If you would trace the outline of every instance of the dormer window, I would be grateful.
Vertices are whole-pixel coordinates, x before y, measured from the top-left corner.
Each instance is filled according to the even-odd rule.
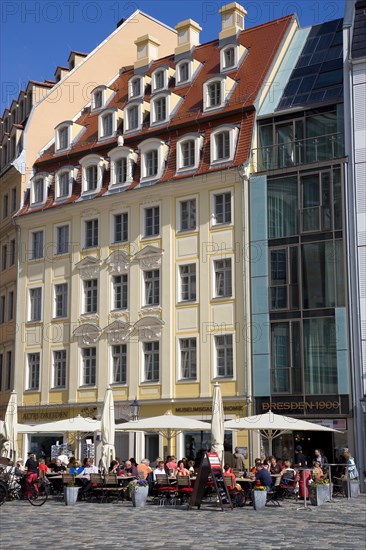
[[[125,107],[124,112],[124,133],[128,132],[132,132],[141,129],[144,117],[146,112],[148,112],[149,105],[141,99],[139,99],[133,102],[132,102]]]
[[[189,79],[189,63],[187,62],[183,62],[179,65],[178,72],[178,82],[180,83],[187,82]]]
[[[214,110],[223,107],[230,93],[232,92],[235,82],[234,80],[227,76],[219,76],[211,79],[204,84],[204,111]]]
[[[168,68],[166,68],[158,67],[152,74],[152,91],[154,92],[169,88],[168,87]]]
[[[99,109],[102,107],[103,103],[103,92],[102,90],[98,90],[94,93],[93,98],[93,109]]]
[[[70,136],[71,125],[72,124],[68,123],[62,126],[58,127],[56,133],[56,150],[65,150],[69,148],[70,146],[71,141]]]
[[[238,134],[238,128],[231,126],[224,126],[216,129],[211,135],[210,147],[211,159],[211,164],[231,162],[234,158],[234,157]]]
[[[167,145],[163,141],[156,139],[149,139],[142,142],[139,146],[141,153],[141,182],[158,179],[162,176],[168,149]]]
[[[39,206],[45,203],[47,196],[47,188],[50,181],[50,175],[46,173],[38,174],[31,180],[30,197],[30,201],[32,206]]]
[[[82,194],[94,194],[99,192],[102,186],[102,182],[103,170],[105,166],[105,162],[103,158],[92,154],[93,155],[88,155],[80,160],[80,163],[82,167]]]
[[[180,139],[177,143],[177,167],[176,165],[177,172],[189,170],[194,170],[198,168],[199,161],[200,157],[200,150],[202,146],[203,142],[202,136],[195,134],[188,134]]]
[[[152,123],[157,123],[166,121],[167,117],[167,103],[169,98],[166,96],[159,96],[159,97],[153,100],[152,103]]]
[[[131,130],[138,129],[139,125],[139,107],[138,105],[134,105],[129,108],[127,112],[127,130]]]
[[[158,90],[163,88],[164,86],[164,72],[161,70],[154,74],[154,90]]]
[[[63,199],[67,198],[71,196],[73,180],[74,178],[74,171],[76,171],[75,167],[71,166],[69,167],[65,167],[59,170],[56,174],[56,187],[55,191],[56,195],[55,199]]]
[[[142,94],[142,90],[143,78],[139,76],[137,76],[132,78],[129,82],[129,99],[134,99],[141,96]]]
[[[102,117],[102,137],[107,137],[112,135],[113,131],[113,117],[112,113],[108,113]]]
[[[98,140],[109,139],[116,135],[117,127],[119,122],[122,118],[122,112],[115,107],[101,113],[98,118]]]
[[[133,165],[136,160],[136,155],[133,150],[126,147],[120,147],[120,146],[113,149],[108,155],[111,160],[111,176],[109,190],[126,186],[128,186],[132,183]]]
[[[229,47],[223,50],[223,69],[227,69],[231,68],[235,66],[235,52],[234,47]]]

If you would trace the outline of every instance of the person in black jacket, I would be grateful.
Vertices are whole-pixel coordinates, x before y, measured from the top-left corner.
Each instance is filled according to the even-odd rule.
[[[301,445],[297,445],[295,449],[295,453],[294,466],[297,467],[303,468],[307,466],[307,461],[305,456],[302,452],[302,448]]]

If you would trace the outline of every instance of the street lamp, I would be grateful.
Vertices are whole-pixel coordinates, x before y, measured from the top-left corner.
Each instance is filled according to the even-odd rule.
[[[134,421],[139,421],[140,405],[136,397],[132,403],[131,402],[130,408],[130,412],[131,420]],[[134,432],[134,456],[132,457],[136,458],[136,432]]]

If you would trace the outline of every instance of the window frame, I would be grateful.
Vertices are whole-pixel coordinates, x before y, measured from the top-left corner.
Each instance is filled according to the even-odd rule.
[[[177,360],[178,370],[176,374],[176,379],[178,383],[195,383],[199,382],[199,366],[198,362],[199,356],[199,339],[197,335],[190,335],[188,336],[181,336],[177,338]],[[190,342],[194,340],[196,345],[195,349],[196,359],[196,366],[195,364],[196,372],[194,376],[183,377],[183,371],[182,364],[183,366],[182,355],[182,342],[186,340]],[[189,371],[191,372],[193,367],[189,363]],[[188,352],[190,352],[190,347],[188,347]]]
[[[74,180],[76,179],[76,175],[77,169],[73,166],[66,166],[57,171],[55,175],[56,190],[55,197],[56,202],[65,200],[71,197]],[[66,174],[68,174],[68,190],[67,194],[61,194],[61,178]]]
[[[37,208],[45,204],[47,200],[48,196],[47,190],[52,180],[52,176],[45,172],[40,172],[31,178],[30,183],[30,207]],[[39,181],[42,181],[42,200],[36,200],[36,186]]]
[[[83,244],[84,242],[83,250],[86,250],[95,248],[99,248],[100,244],[100,228],[99,217],[94,217],[96,218],[91,218],[83,220]],[[92,241],[88,242],[88,229],[87,224],[93,224],[92,229],[93,234],[92,237]],[[95,224],[97,224],[97,230],[95,236]],[[96,243],[95,241],[96,238]]]
[[[211,228],[218,228],[230,226],[234,225],[234,201],[233,197],[234,193],[232,188],[227,188],[225,189],[219,189],[211,192]],[[216,198],[217,196],[230,194],[230,221],[217,221],[217,216],[218,218],[217,211]],[[224,209],[222,214],[225,215]]]
[[[151,138],[143,141],[138,146],[141,156],[141,170],[140,185],[148,181],[154,181],[158,180],[162,177],[165,167],[165,163],[168,152],[168,146],[164,142],[160,140],[155,138]],[[154,175],[147,175],[147,156],[152,150],[157,150],[157,173]]]
[[[117,131],[117,107],[111,107],[111,108],[104,110],[99,114],[98,119],[98,141],[101,141],[113,139],[116,135]],[[111,124],[110,123],[111,128],[111,132],[107,134],[105,132],[105,120],[107,117],[110,118]]]
[[[135,99],[129,103],[125,106],[123,111],[124,113],[124,122],[123,133],[126,134],[138,132],[142,129],[143,119],[143,115],[144,103],[139,99],[135,100]],[[137,109],[137,127],[130,127],[130,111],[133,109]]]
[[[176,87],[183,86],[188,84],[191,83],[192,79],[192,72],[193,74],[192,67],[193,63],[191,59],[181,59],[176,65]],[[184,64],[188,66],[188,74],[187,79],[182,80],[181,77],[181,68]]]
[[[236,126],[232,125],[226,125],[218,127],[211,133],[210,138],[210,165],[221,165],[231,163],[234,159],[238,140],[239,130]],[[229,136],[229,156],[224,158],[218,158],[217,137],[221,134],[225,133],[228,132]]]
[[[128,99],[130,100],[134,100],[140,98],[144,96],[144,76],[135,75],[129,80],[128,85]],[[140,88],[140,92],[139,94],[135,94],[133,93],[133,89],[134,85],[138,80]]]
[[[80,348],[80,363],[81,367],[80,372],[80,388],[87,387],[96,387],[97,383],[98,363],[98,353],[97,346],[84,346]],[[86,382],[85,369],[86,369],[85,360],[85,355],[86,351],[90,351],[95,350],[95,357],[89,357],[90,360],[95,362],[94,367],[92,364],[91,367],[93,370],[89,376],[92,380],[90,382]]]
[[[44,259],[45,255],[45,230],[40,228],[38,229],[34,229],[29,232],[29,261],[38,261]],[[39,247],[35,241],[35,236],[42,234],[42,253],[38,254],[37,250]]]
[[[198,295],[199,287],[198,261],[191,261],[189,262],[182,262],[177,265],[177,305],[184,304],[194,304],[198,303],[199,299]],[[195,297],[193,298],[190,297],[186,299],[183,298],[183,293],[182,289],[183,285],[182,282],[182,278],[181,268],[195,265],[195,279],[196,277],[195,286]],[[191,285],[191,279],[192,275],[190,274],[185,275],[189,278],[188,284]],[[189,291],[189,296],[193,295],[192,294],[192,290]]]
[[[169,120],[170,116],[170,95],[166,93],[160,93],[151,99],[151,119],[150,126],[158,126],[163,124]],[[158,109],[157,103],[158,103],[164,100],[165,104],[165,117],[157,119]]]
[[[203,111],[205,112],[214,111],[220,109],[225,106],[227,96],[226,91],[226,76],[215,76],[206,81],[203,85]],[[220,86],[220,103],[215,104],[211,106],[210,93],[210,87],[218,83]]]
[[[183,136],[177,141],[176,150],[176,169],[177,173],[189,172],[197,170],[200,162],[200,153],[202,149],[203,143],[203,136],[199,134],[191,133]],[[195,157],[193,165],[187,166],[183,166],[183,159],[182,146],[189,141],[194,141],[194,155]]]
[[[58,282],[54,284],[53,293],[53,319],[60,319],[67,318],[69,314],[69,283],[66,281],[62,282]],[[66,290],[63,295],[62,308],[62,314],[60,315],[57,314],[58,308],[58,303],[57,298],[58,300],[57,288],[63,286]]]
[[[153,385],[160,384],[161,376],[161,343],[160,339],[156,339],[152,340],[141,341],[142,362],[141,360],[142,371],[141,382],[144,384],[149,384]],[[146,376],[146,355],[149,351],[153,357],[158,352],[158,365],[159,375],[157,379],[148,379]],[[156,344],[158,345],[158,350],[154,349],[150,350],[145,350],[145,346],[154,345]],[[154,368],[154,363],[152,366],[152,371]]]
[[[109,378],[110,380],[110,384],[114,386],[127,386],[128,382],[128,359],[129,351],[127,343],[114,343],[109,345],[110,370],[110,374]],[[117,381],[114,376],[115,372],[114,357],[115,359],[114,348],[117,347],[125,347],[125,353],[120,353],[119,356],[125,356],[125,367],[120,365],[119,368],[121,370],[125,369],[125,381]]]
[[[129,243],[130,226],[129,228],[130,218],[130,213],[128,209],[117,212],[111,212],[111,245],[114,245],[122,243]],[[122,220],[121,229],[122,239],[117,241],[116,232],[116,216],[127,216],[127,228],[124,228],[124,223]],[[126,233],[125,237],[127,238],[123,238],[123,234],[126,229]]]
[[[89,279],[85,279],[81,281],[82,285],[82,315],[98,315],[99,307],[99,280],[97,277],[94,277]],[[88,301],[89,303],[88,293],[90,293],[90,309],[88,312]],[[87,288],[87,285],[90,285],[90,288]]]
[[[142,211],[141,222],[141,231],[142,239],[152,239],[156,238],[160,235],[161,231],[161,206],[160,202],[158,203],[154,203],[150,205],[146,205],[141,207]],[[155,215],[153,212],[152,232],[148,234],[147,227],[147,210],[153,210],[158,207],[158,216],[159,220],[158,222],[159,226],[157,233],[156,231],[154,219]]]
[[[130,283],[129,278],[129,273],[114,273],[111,277],[111,296],[112,300],[111,307],[111,311],[127,311],[129,308],[129,287]],[[121,306],[117,308],[117,304],[116,287],[117,285],[121,287],[121,296],[120,298],[121,302]],[[117,278],[122,278],[118,284],[115,280]],[[125,281],[123,280],[125,277]]]
[[[221,72],[229,72],[234,70],[238,68],[239,60],[239,46],[236,44],[230,43],[223,47],[220,51],[220,68]],[[228,50],[233,50],[234,55],[233,56],[233,64],[231,65],[226,65],[225,60],[226,62],[225,55]]]
[[[31,392],[39,392],[41,384],[41,359],[42,357],[41,350],[28,352],[25,359],[26,361],[26,375],[25,379],[26,385],[25,390]],[[38,383],[36,386],[31,385],[31,379],[34,379],[31,375],[30,368],[31,370],[30,357],[30,356],[34,355],[38,355],[38,372],[34,374],[37,379]]]
[[[70,252],[70,224],[68,223],[63,223],[65,224],[61,224],[55,225],[54,234],[55,232],[55,241],[56,245],[55,250],[55,254],[56,256],[60,256],[71,253]],[[59,231],[67,227],[68,229],[68,238],[66,242],[67,246],[62,249],[60,248],[60,244],[61,242],[59,236],[60,238]]]
[[[134,165],[137,159],[137,156],[133,149],[127,147],[122,146],[112,149],[108,154],[110,161],[110,178],[109,189],[110,191],[116,189],[120,190],[129,187],[133,181],[133,171]],[[122,159],[126,159],[126,181],[121,183],[117,182],[116,173],[116,165]]]
[[[27,323],[41,323],[43,320],[43,316],[44,294],[44,289],[42,284],[38,286],[28,287],[27,297],[28,299],[28,308]],[[39,291],[40,296],[36,299],[39,299],[39,302],[37,306],[37,311],[39,308],[39,317],[36,318],[35,315],[36,312],[34,302],[32,302],[32,296],[35,291]]]
[[[66,151],[71,149],[72,140],[72,136],[71,129],[74,121],[64,121],[56,127],[55,132],[55,153]],[[67,142],[66,146],[61,143],[61,133],[67,136]]]
[[[199,228],[199,208],[198,195],[193,195],[185,197],[181,197],[176,200],[176,214],[177,226],[176,233],[180,235],[180,234],[184,234],[188,233],[197,232]],[[195,228],[188,227],[183,229],[182,224],[182,204],[184,203],[193,201],[194,200],[196,204],[195,207],[196,207],[195,216]]]
[[[234,271],[233,266],[234,256],[229,254],[224,256],[214,257],[211,259],[212,263],[213,282],[212,291],[212,300],[230,300],[234,299],[235,295],[234,290]],[[223,274],[224,279],[223,283],[224,291],[222,294],[217,293],[219,289],[218,284],[218,275],[221,271]],[[217,264],[219,262],[230,262],[230,270],[224,266],[221,270],[218,269]],[[227,295],[227,285],[230,284],[231,293]],[[226,274],[230,271],[230,275]]]
[[[227,380],[236,381],[236,367],[235,369],[236,361],[236,356],[235,349],[236,351],[235,340],[235,333],[231,331],[225,332],[217,335],[213,335],[213,351],[214,365],[213,380]],[[226,338],[227,337],[231,337],[232,349],[232,375],[226,373],[222,375],[219,375],[218,372],[219,365],[218,364],[219,357],[218,350],[217,339],[222,337]],[[225,365],[225,371],[227,371],[227,365]]]
[[[152,91],[152,93],[159,92],[160,92],[167,89],[168,87],[168,69],[167,67],[159,66],[152,72],[151,77],[152,87],[151,85]],[[162,84],[161,86],[157,86],[157,78],[159,74],[162,74]]]
[[[66,389],[68,384],[67,376],[68,366],[68,350],[64,348],[52,348],[51,352],[52,356],[52,369],[51,388],[49,389],[53,390]],[[55,353],[65,352],[64,367],[64,371],[63,376],[64,380],[64,384],[56,384],[55,360],[55,359]]]
[[[142,295],[143,299],[142,308],[152,308],[161,306],[161,301],[162,295],[161,291],[162,289],[161,285],[162,281],[162,273],[161,266],[157,268],[151,268],[141,270],[142,278],[142,284],[143,290]],[[147,285],[151,283],[151,294],[152,298],[151,302],[148,302],[148,298]],[[151,280],[147,282],[146,278],[149,273],[153,274]],[[157,286],[158,299],[156,303],[155,299],[156,287]],[[158,281],[156,281],[155,273],[157,274]]]
[[[99,193],[102,187],[102,183],[104,170],[108,167],[108,164],[103,157],[95,154],[90,154],[80,159],[80,164],[82,168],[82,189],[81,196],[91,196],[95,195]],[[97,166],[97,174],[96,189],[89,189],[88,182],[87,169],[93,166]]]

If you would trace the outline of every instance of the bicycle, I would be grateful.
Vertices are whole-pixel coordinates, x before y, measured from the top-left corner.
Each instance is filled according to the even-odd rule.
[[[32,482],[29,481],[27,474],[23,474],[22,479],[10,472],[5,472],[0,482],[0,506],[7,500],[19,500],[23,499],[28,501],[32,506],[42,506],[47,501],[49,493],[49,483],[45,478],[39,477]]]

